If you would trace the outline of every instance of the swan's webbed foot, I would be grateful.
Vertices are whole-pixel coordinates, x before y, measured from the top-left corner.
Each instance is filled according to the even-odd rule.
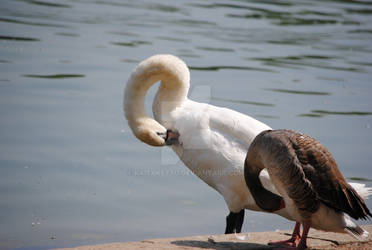
[[[164,133],[158,133],[160,132],[156,133],[163,138],[165,142],[166,145],[171,145],[178,144],[179,133],[175,131],[169,130],[169,129]]]

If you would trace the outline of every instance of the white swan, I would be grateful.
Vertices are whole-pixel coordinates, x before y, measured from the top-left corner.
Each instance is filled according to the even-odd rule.
[[[171,147],[186,166],[205,182],[220,193],[224,198],[230,211],[230,215],[226,218],[227,224],[225,233],[240,232],[244,217],[244,209],[261,210],[256,204],[245,183],[243,171],[245,156],[250,144],[258,133],[271,128],[261,122],[250,117],[229,109],[192,101],[187,98],[189,87],[190,76],[189,69],[183,61],[173,55],[155,55],[141,62],[133,71],[125,87],[124,100],[124,111],[130,127],[136,137],[147,144],[154,146],[162,146],[166,144],[166,137],[173,137],[179,132],[178,142]],[[149,88],[158,81],[162,81],[153,103],[153,111],[156,121],[146,114],[144,106],[144,99]]]
[[[349,234],[362,241],[368,237],[368,233],[352,221],[350,217],[356,219],[366,219],[372,216],[364,200],[371,192],[370,188],[365,188],[363,184],[348,183],[339,170],[336,162],[328,150],[316,140],[309,136],[289,130],[269,130],[261,133],[254,139],[247,154],[244,171],[246,182],[257,204],[264,210],[270,212],[285,208],[292,220],[297,221],[291,239],[284,241],[275,242],[272,244],[285,244],[298,250],[307,249],[306,240],[310,227],[322,230]],[[263,168],[268,173],[275,188],[278,192],[268,192],[260,180]],[[304,225],[302,234],[300,234],[300,224]]]

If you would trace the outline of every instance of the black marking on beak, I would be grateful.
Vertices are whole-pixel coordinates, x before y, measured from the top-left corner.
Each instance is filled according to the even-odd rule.
[[[158,135],[164,139],[165,141],[167,138],[167,132],[157,132],[157,136]]]

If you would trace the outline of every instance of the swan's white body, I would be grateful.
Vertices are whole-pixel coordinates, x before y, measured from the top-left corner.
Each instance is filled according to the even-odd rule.
[[[147,59],[139,64],[134,70],[126,86],[124,102],[124,110],[130,126],[137,137],[142,140],[136,132],[139,123],[135,122],[140,116],[142,120],[151,119],[146,114],[143,106],[144,98],[149,87],[158,81],[162,81],[153,104],[153,111],[155,119],[161,126],[179,133],[179,144],[171,146],[172,148],[186,166],[205,182],[219,192],[224,198],[231,212],[238,212],[245,208],[259,211],[245,183],[243,172],[245,156],[250,144],[256,135],[270,127],[253,118],[229,109],[217,107],[209,104],[195,102],[187,98],[190,77],[188,67],[179,58],[169,55],[157,55]],[[159,127],[160,132],[166,130]],[[152,127],[155,121],[151,121]],[[144,142],[148,143],[145,138]]]
[[[167,128],[177,130],[180,135],[179,140],[180,144],[172,147],[185,165],[205,182],[220,193],[224,198],[231,212],[237,212],[244,208],[257,210],[258,209],[245,183],[243,175],[243,169],[246,152],[257,133],[270,128],[266,125],[252,118],[228,109],[216,107],[211,105],[194,102],[190,100],[186,100],[181,107],[174,110],[165,120],[163,117],[155,115],[156,119]]]
[[[230,211],[235,212],[247,209],[262,211],[256,204],[245,182],[244,175],[244,161],[249,147],[255,137],[264,130],[271,129],[267,125],[251,117],[226,108],[217,107],[209,104],[195,102],[187,98],[189,87],[190,76],[188,68],[183,61],[173,55],[155,55],[141,62],[133,71],[126,85],[124,97],[124,111],[130,127],[137,138],[146,143],[153,146],[165,146],[165,140],[157,134],[163,133],[168,129],[179,132],[178,144],[172,146],[172,148],[186,166],[205,182],[221,194],[224,198]],[[153,111],[155,120],[151,118],[145,113],[144,100],[148,89],[159,80],[161,83],[153,104]],[[279,194],[266,171],[262,171],[260,179],[266,189]],[[296,219],[289,206],[274,212],[291,220]],[[359,186],[358,192],[366,192],[364,186]]]

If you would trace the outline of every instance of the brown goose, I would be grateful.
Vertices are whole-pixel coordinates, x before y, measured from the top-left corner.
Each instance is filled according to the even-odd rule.
[[[265,211],[274,212],[283,209],[296,224],[291,239],[272,243],[286,246],[289,249],[305,249],[307,235],[311,227],[322,230],[344,233],[348,233],[360,240],[366,239],[369,234],[350,219],[366,219],[372,216],[362,197],[345,179],[338,168],[336,162],[328,150],[317,141],[309,136],[289,130],[268,130],[259,134],[254,140],[249,148],[245,162],[244,172],[246,182],[258,206]],[[275,194],[265,189],[260,180],[262,170],[267,171],[275,188]],[[300,234],[300,224],[304,225],[302,234]]]

